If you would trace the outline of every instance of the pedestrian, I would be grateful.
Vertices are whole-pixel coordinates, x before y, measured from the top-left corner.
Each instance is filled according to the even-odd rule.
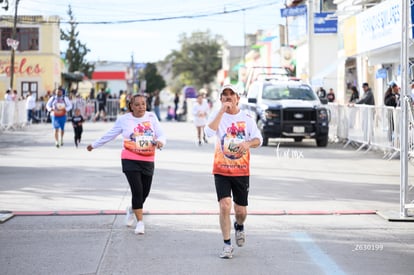
[[[178,119],[178,113],[177,115],[179,104],[179,97],[178,93],[176,93],[174,99],[174,117],[177,121]]]
[[[13,97],[10,89],[8,89],[5,94],[5,101],[13,101]]]
[[[26,106],[27,116],[27,123],[29,124],[34,122],[35,120],[34,112],[36,107],[36,96],[30,90],[26,99]]]
[[[120,114],[124,114],[127,110],[127,98],[126,91],[120,90],[119,102]]]
[[[233,248],[230,237],[231,229],[231,220],[230,215],[232,204],[231,200],[233,198],[235,218],[234,224],[236,245],[240,247],[244,245],[246,236],[244,229],[244,225],[247,215],[250,167],[250,148],[255,148],[260,146],[263,140],[260,132],[255,122],[250,115],[241,111],[238,105],[240,98],[236,88],[232,85],[226,85],[222,87],[220,94],[221,108],[213,113],[209,118],[206,126],[204,129],[207,137],[216,136],[216,142],[213,167],[213,171],[216,191],[220,213],[219,218],[221,231],[224,242],[223,250],[220,254],[220,258],[232,258]]]
[[[129,112],[123,115],[119,116],[114,125],[108,132],[91,144],[87,146],[87,150],[91,151],[102,146],[108,142],[114,140],[118,135],[122,135],[124,140],[121,155],[122,170],[126,177],[129,184],[132,195],[132,207],[128,206],[126,212],[126,226],[132,226],[137,219],[135,234],[144,234],[145,230],[143,219],[143,205],[150,192],[154,171],[154,167],[155,149],[161,149],[166,144],[166,140],[160,124],[154,113],[146,111],[146,97],[142,94],[134,94],[128,104]]]
[[[107,101],[106,94],[103,87],[102,87],[96,97],[97,102],[98,106],[98,109],[95,115],[94,121],[96,121],[102,118],[103,121],[105,121],[106,113],[106,105]]]
[[[361,98],[354,104],[362,104],[371,105],[375,105],[375,101],[373,93],[370,87],[369,88],[369,84],[365,82],[366,83],[363,83],[362,87],[364,91],[364,93]]]
[[[202,145],[202,141],[206,142],[207,144],[207,140],[204,133],[204,128],[206,124],[208,115],[209,109],[208,103],[204,100],[204,98],[202,94],[198,94],[197,99],[196,97],[196,102],[194,103],[192,113],[194,117],[194,124],[196,128],[197,131],[198,145]]]
[[[327,93],[326,97],[328,100],[328,102],[334,102],[335,100],[335,94],[332,87],[331,89],[330,87],[328,94]]]
[[[317,92],[318,97],[322,99],[325,99],[327,94],[325,89],[322,87],[320,87]]]
[[[72,108],[72,104],[68,97],[63,95],[63,89],[59,88],[55,92],[54,96],[50,97],[46,105],[48,112],[50,112],[50,116],[53,128],[54,128],[55,145],[58,148],[63,145],[63,141],[65,124],[67,119],[67,114]],[[60,131],[60,136],[59,134]]]
[[[154,112],[156,115],[159,121],[161,121],[160,110],[161,101],[160,99],[159,90],[155,90],[153,98],[153,108]]]
[[[74,139],[75,145],[77,148],[79,144],[80,144],[83,131],[83,124],[85,120],[81,113],[81,110],[78,108],[76,108],[74,114],[74,115],[72,118],[72,124],[74,132]]]

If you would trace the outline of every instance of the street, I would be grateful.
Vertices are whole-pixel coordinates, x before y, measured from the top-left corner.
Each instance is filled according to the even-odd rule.
[[[222,243],[218,220],[218,206],[211,172],[213,157],[213,140],[201,146],[195,144],[195,127],[190,122],[161,122],[168,142],[162,151],[157,151],[155,175],[151,192],[145,205],[146,234],[142,236],[133,235],[133,230],[124,226],[124,211],[130,200],[129,186],[121,170],[120,155],[121,139],[88,153],[85,147],[112,126],[112,122],[85,123],[82,144],[75,149],[71,124],[66,124],[65,145],[59,149],[54,146],[51,124],[38,124],[22,129],[0,133],[0,210],[13,212],[16,216],[0,224],[0,274],[412,274],[414,270],[414,222],[391,222],[375,213],[399,210],[399,160],[384,160],[379,152],[357,152],[351,147],[343,148],[343,144],[330,144],[325,148],[318,148],[313,140],[298,142],[270,140],[268,147],[252,149],[249,205],[246,225],[247,239],[246,246],[242,248],[235,247],[233,260],[222,260],[218,256]],[[408,179],[413,180],[411,165]]]

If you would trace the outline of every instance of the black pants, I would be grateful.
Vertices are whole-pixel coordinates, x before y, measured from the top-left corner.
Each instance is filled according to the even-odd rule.
[[[150,192],[152,181],[152,175],[146,175],[142,173],[139,171],[124,171],[125,176],[126,175],[128,182],[129,183],[132,195],[132,209],[142,209],[144,203]]]
[[[78,127],[74,127],[74,137],[75,145],[77,146],[79,142],[80,144],[81,138],[81,136],[83,131],[83,127],[81,126],[76,126]]]

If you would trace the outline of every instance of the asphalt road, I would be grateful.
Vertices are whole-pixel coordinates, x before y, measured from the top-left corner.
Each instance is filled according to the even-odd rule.
[[[64,147],[56,149],[50,124],[40,125],[0,133],[0,210],[13,212],[14,216],[0,224],[0,274],[414,274],[414,222],[391,222],[377,213],[393,213],[399,211],[399,160],[384,160],[380,152],[357,152],[351,147],[343,148],[343,144],[329,144],[327,148],[317,148],[313,140],[296,144],[291,142],[271,140],[269,146],[252,150],[251,182],[248,219],[246,223],[247,242],[245,247],[236,249],[232,260],[222,260],[218,256],[222,243],[218,222],[217,204],[211,172],[213,141],[200,147],[195,143],[195,130],[192,123],[162,122],[168,141],[166,147],[157,153],[156,170],[151,193],[145,205],[146,235],[140,236],[133,235],[133,229],[125,227],[123,213],[130,200],[129,188],[120,167],[120,139],[89,153],[84,147],[112,127],[112,123],[85,123],[82,145],[78,148],[74,148],[72,128],[67,124]],[[410,181],[414,178],[410,166],[409,175]]]

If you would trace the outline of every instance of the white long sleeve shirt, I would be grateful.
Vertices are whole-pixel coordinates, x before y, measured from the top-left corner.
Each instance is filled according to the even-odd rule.
[[[122,135],[123,139],[123,147],[120,158],[125,159],[147,161],[152,162],[154,161],[156,145],[155,146],[155,141],[159,141],[166,145],[166,139],[159,122],[155,114],[151,112],[146,112],[142,117],[138,118],[133,116],[132,113],[128,113],[119,117],[112,128],[100,138],[91,144],[93,148],[98,148],[110,141],[114,140],[117,136]]]

